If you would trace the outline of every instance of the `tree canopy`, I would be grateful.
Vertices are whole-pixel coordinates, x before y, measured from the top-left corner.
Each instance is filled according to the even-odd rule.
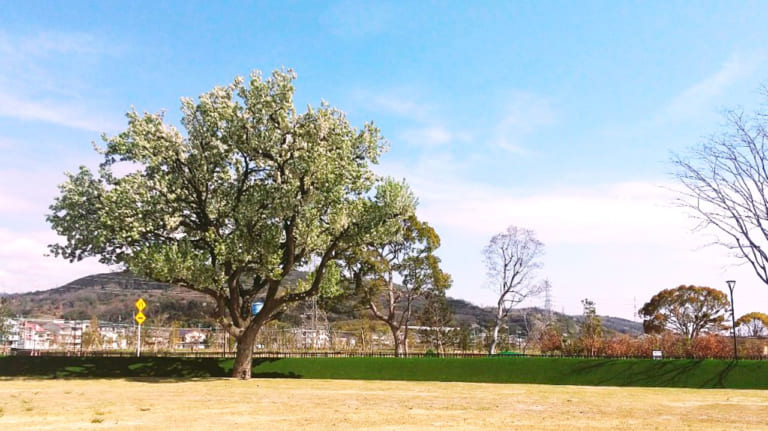
[[[746,334],[744,335],[754,337],[765,336],[768,331],[768,315],[760,312],[750,312],[737,319],[735,323],[737,328],[743,328]]]
[[[721,291],[709,287],[689,286],[682,285],[676,288],[663,290],[652,297],[640,310],[640,315],[644,318],[643,325],[645,333],[660,333],[666,330],[671,330],[684,335],[690,339],[694,339],[702,332],[715,332],[723,329],[724,313],[730,310],[730,305],[727,295]]]
[[[388,239],[392,224],[412,215],[416,201],[403,183],[394,188],[393,181],[376,177],[371,168],[387,145],[372,122],[358,129],[351,126],[343,113],[325,103],[298,114],[293,104],[295,74],[291,71],[276,71],[264,80],[258,71],[199,96],[197,100],[183,97],[181,104],[183,133],[165,121],[163,114],[127,112],[128,128],[116,136],[104,137],[103,160],[96,173],[85,167],[67,177],[46,218],[64,241],[50,246],[52,253],[73,261],[94,255],[107,264],[122,264],[132,271],[158,281],[169,282],[205,293],[215,299],[217,319],[239,342],[233,375],[249,379],[253,343],[260,328],[289,303],[304,300],[333,285],[328,279],[337,279],[339,270],[334,261],[346,250]],[[282,282],[297,267],[314,271],[308,282],[292,287]],[[251,303],[257,299],[264,303],[260,312],[252,316]]]

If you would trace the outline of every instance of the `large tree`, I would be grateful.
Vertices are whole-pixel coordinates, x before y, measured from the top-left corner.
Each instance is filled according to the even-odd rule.
[[[670,330],[680,333],[690,339],[695,339],[701,332],[717,332],[723,329],[724,313],[730,310],[730,305],[727,295],[721,291],[709,287],[689,286],[682,285],[676,288],[663,290],[655,295],[639,310],[640,316],[644,319],[643,326],[645,333],[660,333],[666,330]]]
[[[356,293],[363,305],[369,309],[373,316],[386,324],[393,335],[395,356],[400,356],[408,353],[408,327],[412,317],[414,303],[417,298],[423,298],[428,295],[444,295],[445,290],[449,288],[451,283],[450,276],[439,268],[440,259],[433,254],[440,244],[439,236],[431,226],[412,215],[403,219],[397,224],[391,224],[392,231],[387,233],[389,240],[377,243],[370,243],[354,251],[348,259]],[[398,183],[391,183],[390,187],[395,187]],[[402,196],[401,192],[394,195]]]
[[[505,231],[493,236],[484,250],[484,257],[491,289],[497,294],[497,302],[491,342],[489,346],[489,353],[494,355],[498,340],[499,330],[512,308],[529,297],[541,293],[543,285],[533,280],[537,270],[541,267],[541,257],[543,253],[543,245],[535,236],[533,231],[510,225]]]
[[[673,162],[677,169],[675,175],[683,186],[678,201],[699,222],[697,229],[715,234],[714,242],[730,250],[734,256],[750,264],[762,282],[768,284],[768,116],[764,113],[748,116],[732,110],[726,115],[727,129],[720,134],[710,138],[687,154],[674,156]],[[768,99],[768,88],[765,93]]]
[[[54,254],[73,261],[96,255],[106,264],[122,264],[132,271],[158,281],[168,282],[207,294],[214,299],[216,320],[238,341],[233,377],[250,378],[253,346],[259,329],[289,304],[317,295],[339,269],[333,263],[344,251],[378,241],[389,231],[385,225],[413,214],[413,200],[380,191],[383,183],[370,169],[386,146],[378,129],[368,122],[360,130],[351,126],[343,113],[324,102],[317,108],[308,107],[306,112],[298,114],[293,103],[295,73],[276,71],[266,80],[256,71],[247,80],[237,77],[233,83],[181,102],[183,133],[164,121],[163,114],[128,112],[128,128],[117,136],[104,137],[103,162],[96,173],[85,167],[68,177],[51,207],[48,222],[66,241],[49,246]],[[283,281],[296,268],[313,270],[310,282],[292,286]],[[257,299],[263,302],[262,310],[253,316],[250,305]]]

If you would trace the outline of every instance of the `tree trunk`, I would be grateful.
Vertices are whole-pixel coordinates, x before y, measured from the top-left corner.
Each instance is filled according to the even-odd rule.
[[[491,355],[495,354],[495,352],[498,342],[498,338],[499,330],[501,326],[503,316],[502,311],[502,305],[499,305],[497,313],[496,320],[493,330],[492,336],[492,340],[489,349],[489,354]]]
[[[395,357],[399,357],[403,356],[404,350],[404,343],[400,331],[400,327],[394,326],[395,325],[390,325],[391,332],[392,331],[395,349]]]
[[[489,354],[491,355],[495,354],[497,343],[498,345],[498,335],[500,327],[501,326],[497,323],[494,327],[492,334],[492,340],[489,349]]]
[[[233,367],[232,377],[238,378],[246,380],[251,378],[252,367],[253,349],[256,338],[260,328],[260,326],[256,326],[250,327],[237,339],[237,346],[236,355]]]

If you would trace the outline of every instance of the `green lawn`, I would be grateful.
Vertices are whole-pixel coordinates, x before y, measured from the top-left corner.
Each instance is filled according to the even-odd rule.
[[[681,360],[601,359],[497,357],[464,359],[452,358],[317,358],[254,359],[253,376],[264,378],[276,377],[322,379],[393,380],[547,384],[564,385],[662,387],[768,389],[768,361]],[[157,377],[164,378],[228,377],[232,366],[232,359],[134,358],[58,357],[0,357],[0,376],[64,378],[81,377],[112,378],[122,377],[127,378]]]

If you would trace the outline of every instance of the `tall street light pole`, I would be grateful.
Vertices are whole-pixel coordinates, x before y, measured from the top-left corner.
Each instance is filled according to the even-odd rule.
[[[735,328],[735,316],[733,296],[733,291],[735,287],[735,280],[728,280],[726,282],[728,286],[730,293],[731,307],[732,327],[733,349],[733,356],[734,360],[738,360],[737,352],[736,335]]]

